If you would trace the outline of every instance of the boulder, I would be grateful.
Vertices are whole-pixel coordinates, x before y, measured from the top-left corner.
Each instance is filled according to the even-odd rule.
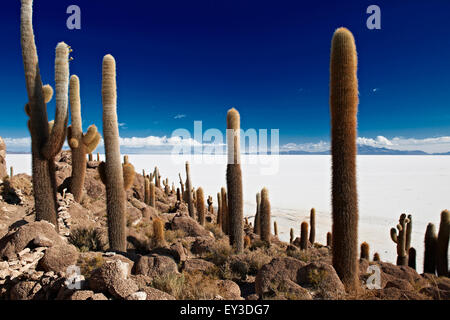
[[[220,296],[227,300],[244,300],[241,296],[241,291],[238,285],[234,282],[230,280],[218,280],[217,279],[216,284],[218,288]]]
[[[11,288],[10,295],[10,299],[13,300],[32,300],[39,290],[41,290],[42,286],[38,283],[33,281],[22,281],[17,283]]]
[[[323,299],[335,300],[342,298],[345,294],[345,288],[343,284],[339,278],[335,270],[331,265],[321,262],[313,262],[301,268],[298,273],[297,279],[297,283],[304,287],[311,287],[317,290],[318,295]]]
[[[25,248],[29,246],[34,246],[34,239],[40,237],[44,237],[51,241],[55,245],[65,244],[66,242],[56,231],[54,225],[46,221],[39,221],[37,222],[32,222],[22,225],[16,230],[10,232],[0,240],[0,257],[5,258],[9,260],[13,260],[17,258],[17,254]]]
[[[191,252],[195,254],[203,254],[208,253],[213,251],[214,245],[216,241],[213,238],[209,237],[197,237],[195,241],[192,243],[191,248]]]
[[[381,287],[383,288],[389,281],[398,279],[402,279],[407,281],[412,284],[422,280],[421,276],[414,269],[407,266],[397,266],[390,263],[380,262],[379,265],[381,269]]]
[[[59,272],[65,272],[69,266],[76,265],[78,258],[79,252],[75,246],[68,244],[58,244],[47,249],[44,255],[38,264],[38,268],[46,272],[53,271],[56,273]]]
[[[195,272],[197,271],[206,272],[215,268],[214,264],[208,261],[201,259],[190,259],[186,261],[185,261],[183,269],[183,271],[188,272]]]
[[[153,255],[141,256],[139,257],[134,267],[134,274],[139,274],[154,277],[174,273],[178,273],[178,269],[174,259],[168,256],[163,255],[151,254]]]
[[[284,258],[274,258],[270,263],[263,266],[259,271],[255,279],[255,290],[258,295],[263,298],[266,296],[273,296],[280,292],[286,292],[284,291],[302,293],[301,297],[305,299],[311,299],[311,297],[306,290],[296,283],[299,270],[307,265],[305,262],[289,257]]]
[[[96,292],[109,292],[114,297],[120,299],[125,299],[133,293],[138,291],[138,287],[134,281],[127,278],[128,270],[128,264],[120,260],[116,260],[112,262],[106,262],[99,269],[94,270],[89,280],[89,287]]]
[[[147,293],[143,291],[138,291],[133,293],[125,299],[128,300],[147,300]]]
[[[131,277],[135,282],[138,285],[139,291],[147,293],[146,294],[146,300],[177,300],[173,296],[167,293],[152,287],[151,286],[154,278],[143,275],[132,275]]]
[[[199,237],[209,237],[213,238],[213,234],[209,231],[207,230],[199,224],[193,219],[189,217],[185,216],[178,216],[174,217],[171,224],[171,228],[174,230],[181,230],[185,232],[186,236]]]

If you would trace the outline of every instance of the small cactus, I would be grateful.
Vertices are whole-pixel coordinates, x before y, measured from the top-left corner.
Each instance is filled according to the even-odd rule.
[[[327,235],[326,240],[327,246],[331,248],[332,244],[332,236],[331,232],[328,232]]]
[[[378,252],[376,252],[373,257],[373,261],[376,262],[381,262],[380,256]]]
[[[161,219],[157,217],[153,221],[153,233],[154,243],[155,247],[164,247],[166,244],[164,232],[164,225]]]
[[[221,190],[222,215],[223,231],[226,235],[229,235],[229,214],[227,197],[227,193],[224,187],[222,187]]]
[[[430,223],[427,226],[424,244],[425,248],[424,255],[424,273],[435,274],[436,268],[436,260],[437,242],[437,238],[434,224]]]
[[[196,205],[197,203],[197,209],[198,221],[200,225],[204,226],[205,224],[205,210],[204,195],[203,190],[200,186],[197,190],[196,195],[197,193],[197,200]]]
[[[179,175],[181,190],[181,194],[184,195],[185,191],[185,189],[183,181],[180,172]]]
[[[155,192],[156,188],[155,184],[152,182],[150,182],[150,186],[149,205],[153,207],[154,208],[156,208],[156,196]]]
[[[144,177],[144,203],[148,205],[149,205],[150,201],[150,180],[146,177]]]
[[[293,243],[295,239],[294,230],[292,227],[290,230],[290,244],[294,244]]]
[[[214,214],[213,199],[211,196],[208,196],[207,202],[208,206],[208,211],[210,214]]]
[[[310,212],[310,225],[309,242],[313,245],[315,242],[315,236],[316,232],[315,227],[316,215],[315,208],[312,208]]]
[[[369,260],[369,255],[370,248],[368,243],[367,242],[363,242],[361,245],[360,250],[360,259],[362,259]]]
[[[261,191],[260,217],[260,228],[261,234],[260,236],[262,241],[264,241],[268,244],[270,244],[271,240],[271,208],[269,198],[268,190],[264,187]]]
[[[412,247],[411,247],[408,252],[408,266],[416,270],[416,250]]]
[[[260,193],[257,193],[256,196],[256,212],[254,220],[254,233],[258,235],[262,234],[261,233],[260,224],[260,217],[261,217],[260,213],[261,197]]]
[[[408,229],[411,233],[411,227],[408,227],[410,221],[407,217],[406,214],[402,214],[399,220],[399,224],[397,225],[398,235],[395,228],[392,228],[390,232],[392,241],[397,244],[397,266],[404,266],[408,265],[408,254],[409,248],[406,247]]]
[[[250,248],[251,244],[251,239],[247,234],[244,238],[244,248]]]
[[[218,191],[217,196],[218,209],[217,216],[217,223],[220,229],[223,230],[223,221],[222,208],[222,204],[221,193],[219,192]]]
[[[442,276],[449,277],[448,270],[448,254],[449,240],[450,222],[449,211],[445,209],[441,214],[440,226],[437,238],[436,266],[437,275]]]
[[[177,201],[180,201],[181,203],[182,200],[180,188],[178,188],[176,189]]]
[[[278,222],[274,221],[274,234],[277,238],[278,236],[278,228],[277,223]]]
[[[307,222],[302,222],[301,227],[300,247],[301,250],[307,250],[308,248],[308,227],[309,227]]]
[[[14,175],[14,173],[13,166],[10,166],[10,177],[11,179]]]
[[[190,167],[189,162],[186,162],[185,166],[186,168],[186,189],[187,197],[188,209],[190,217],[195,219],[194,204],[192,191],[192,186],[190,174]]]

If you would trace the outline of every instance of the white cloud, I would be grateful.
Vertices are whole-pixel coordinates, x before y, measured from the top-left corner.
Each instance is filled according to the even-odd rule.
[[[174,116],[174,119],[181,119],[186,117],[186,115],[184,114],[178,114]]]
[[[378,136],[376,139],[366,138],[358,138],[358,143],[362,145],[367,145],[375,147],[382,147],[390,149],[401,150],[419,150],[424,151],[430,153],[444,153],[450,151],[450,136],[437,137],[420,139],[412,138],[395,137],[391,139],[388,139],[382,136]]]
[[[326,151],[330,149],[330,145],[329,142],[321,141],[317,143],[310,143],[300,144],[290,143],[280,146],[280,151],[296,151],[315,152],[321,152]]]

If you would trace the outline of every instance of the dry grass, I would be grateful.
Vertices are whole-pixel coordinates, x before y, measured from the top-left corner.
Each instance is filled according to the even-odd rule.
[[[104,234],[98,229],[94,228],[78,228],[73,230],[72,230],[68,238],[69,243],[73,244],[76,247],[82,252],[95,251],[103,251],[105,248]]]

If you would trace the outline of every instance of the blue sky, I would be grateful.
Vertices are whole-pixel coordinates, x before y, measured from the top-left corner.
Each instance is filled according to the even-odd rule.
[[[235,106],[240,112],[243,129],[254,128],[280,129],[280,144],[291,144],[299,148],[318,145],[329,140],[329,57],[331,37],[337,27],[346,26],[354,33],[359,57],[358,75],[360,84],[359,129],[360,142],[371,145],[432,151],[450,152],[450,111],[450,26],[448,20],[450,2],[443,0],[421,1],[417,0],[357,1],[258,1],[213,0],[185,1],[131,1],[122,2],[75,0],[35,0],[34,23],[43,82],[53,84],[54,47],[61,40],[72,46],[74,60],[70,63],[71,73],[80,76],[83,120],[85,127],[94,122],[101,130],[102,109],[101,100],[101,63],[104,55],[110,53],[116,57],[118,77],[118,111],[121,137],[169,137],[176,128],[185,128],[192,131],[194,120],[202,120],[204,128],[225,129],[227,109]],[[3,43],[0,57],[0,90],[2,98],[0,105],[0,135],[13,145],[17,138],[29,137],[23,105],[27,102],[20,47],[19,22],[19,1],[4,1],[0,15],[0,37]],[[66,25],[66,8],[73,3],[81,7],[81,30],[67,30]],[[366,7],[375,3],[381,7],[381,30],[369,30],[366,26]],[[54,103],[48,105],[50,118],[54,113]]]

